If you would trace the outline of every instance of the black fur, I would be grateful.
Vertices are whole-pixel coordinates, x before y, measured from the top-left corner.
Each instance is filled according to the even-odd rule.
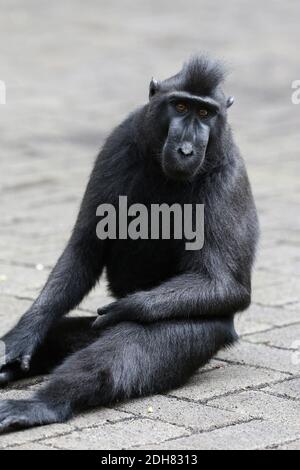
[[[251,296],[251,274],[258,234],[257,216],[244,163],[234,142],[227,120],[227,106],[234,101],[225,97],[220,85],[224,77],[221,65],[200,57],[193,59],[175,76],[162,82],[151,81],[149,103],[131,114],[109,137],[95,164],[71,238],[39,297],[15,327],[3,338],[7,349],[7,363],[0,371],[0,382],[4,384],[25,375],[46,372],[55,368],[50,380],[30,401],[6,401],[0,403],[0,430],[64,421],[76,410],[92,406],[108,404],[120,399],[167,391],[184,383],[196,369],[207,362],[220,349],[233,343],[236,339],[233,323],[235,313],[248,308]],[[205,243],[202,250],[186,251],[185,240],[99,240],[96,235],[96,208],[103,203],[112,203],[117,207],[119,195],[127,195],[129,204],[142,203],[149,207],[151,203],[205,204]],[[98,319],[62,319],[63,315],[75,308],[95,285],[106,267],[111,291],[118,300],[101,310]],[[188,105],[182,116],[178,114],[178,102]],[[199,119],[199,109],[204,107],[209,111],[207,117]],[[183,153],[183,148],[193,148],[188,156]],[[189,142],[189,147],[183,147],[183,142]]]

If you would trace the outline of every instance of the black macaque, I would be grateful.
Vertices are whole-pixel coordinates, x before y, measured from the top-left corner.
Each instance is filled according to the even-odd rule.
[[[4,385],[21,377],[52,371],[49,382],[29,400],[0,401],[0,430],[5,431],[12,429],[65,421],[79,410],[101,405],[107,405],[122,399],[163,392],[182,385],[198,368],[206,363],[221,349],[234,343],[237,337],[234,327],[234,315],[249,307],[251,296],[251,273],[258,236],[258,224],[256,211],[245,167],[227,121],[227,110],[233,103],[233,97],[226,98],[221,87],[225,72],[220,64],[201,56],[192,58],[178,74],[161,82],[151,80],[148,103],[131,114],[111,134],[99,155],[89,181],[75,226],[67,246],[38,298],[17,324],[3,339],[6,346],[6,362],[0,371],[0,383]],[[99,239],[96,234],[97,218],[96,213],[98,205],[109,203],[117,207],[119,195],[127,196],[128,204],[141,203],[148,207],[152,204],[205,204],[205,243],[201,250],[186,250],[184,240]],[[77,306],[99,280],[104,268],[116,301],[100,310],[96,318],[61,318]]]

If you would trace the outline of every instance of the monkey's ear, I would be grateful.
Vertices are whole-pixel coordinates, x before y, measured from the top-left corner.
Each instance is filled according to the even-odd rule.
[[[152,78],[149,87],[149,99],[154,96],[159,89],[159,83],[156,79]]]
[[[232,106],[235,100],[233,96],[229,96],[231,97],[228,97],[226,105],[227,109],[228,108]]]

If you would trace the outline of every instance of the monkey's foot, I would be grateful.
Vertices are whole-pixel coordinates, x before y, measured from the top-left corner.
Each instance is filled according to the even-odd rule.
[[[62,415],[58,411],[51,409],[44,403],[40,401],[32,399],[33,400],[10,400],[0,401],[0,433],[10,432],[16,430],[63,421]]]

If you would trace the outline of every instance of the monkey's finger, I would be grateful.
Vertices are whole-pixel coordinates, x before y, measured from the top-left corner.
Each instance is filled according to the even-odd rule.
[[[14,354],[10,354],[8,353],[4,358],[2,366],[1,365],[0,370],[1,372],[3,368],[4,370],[7,366],[14,365],[19,365],[17,364],[21,362],[20,357],[19,357]]]
[[[110,315],[102,316],[101,316],[95,320],[96,321],[92,324],[92,328],[97,329],[103,328],[107,328],[108,326],[112,326],[118,323],[119,321],[119,319],[117,315],[109,314]]]
[[[109,313],[109,308],[107,307],[101,307],[97,309],[97,314],[101,316],[103,315],[107,315],[105,314]]]
[[[30,368],[30,364],[32,356],[28,354],[22,357],[21,364],[21,369],[25,372],[27,372]]]
[[[8,384],[12,379],[12,375],[13,375],[11,371],[8,371],[0,373],[0,387],[2,387]]]
[[[94,329],[98,329],[102,328],[102,322],[103,324],[102,317],[100,317],[98,318],[93,322],[92,327]]]
[[[3,387],[4,387],[11,382],[17,379],[19,376],[18,372],[17,367],[9,367],[8,369],[0,373],[0,388]]]

